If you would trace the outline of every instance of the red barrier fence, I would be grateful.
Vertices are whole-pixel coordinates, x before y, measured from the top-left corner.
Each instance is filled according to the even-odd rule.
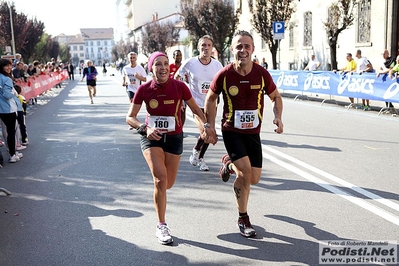
[[[23,82],[19,81],[15,83],[19,85],[22,89],[21,93],[27,101],[41,94],[50,89],[59,83],[68,78],[68,74],[67,70],[63,70],[60,72],[53,72],[50,74],[46,74],[35,77],[30,77],[27,82]]]

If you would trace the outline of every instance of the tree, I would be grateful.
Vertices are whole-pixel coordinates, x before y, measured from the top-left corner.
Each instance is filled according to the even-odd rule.
[[[170,47],[174,45],[178,42],[180,35],[180,29],[175,27],[175,24],[170,21],[162,23],[157,21],[146,24],[143,28],[142,33],[142,47],[143,53],[147,56],[156,51],[166,51],[166,48]]]
[[[255,0],[253,1],[249,1],[249,5],[250,11],[253,15],[251,21],[254,28],[261,36],[268,46],[270,51],[272,55],[272,59],[273,69],[277,69],[277,61],[276,57],[279,44],[279,40],[274,40],[273,30],[272,26],[274,21],[283,21],[287,26],[292,14],[296,11],[295,0]]]
[[[138,47],[137,43],[133,43],[133,45],[129,43],[126,43],[122,40],[120,40],[112,49],[111,53],[113,58],[113,61],[124,60],[127,56],[128,53],[132,51],[138,53]]]
[[[16,52],[21,54],[24,61],[28,62],[34,51],[34,48],[40,40],[40,38],[44,31],[44,24],[36,19],[28,19],[26,15],[22,13],[16,13],[15,8],[13,4],[9,6],[4,1],[0,6],[0,11],[1,21],[0,30],[2,33],[0,37],[0,46],[4,47],[7,46],[11,46],[11,42],[12,38],[11,33],[10,12],[9,7],[11,10],[13,21],[13,27],[15,46]]]
[[[184,18],[184,23],[185,27],[195,41],[195,47],[200,38],[205,35],[210,35],[213,40],[213,45],[220,56],[220,61],[224,66],[225,51],[230,47],[231,41],[239,21],[239,15],[241,11],[239,7],[235,12],[230,0],[204,0],[200,1],[186,0],[181,0],[181,11]]]
[[[68,45],[64,44],[60,46],[60,49],[59,56],[62,62],[70,62],[71,56],[70,51],[70,47]]]
[[[355,17],[354,10],[358,3],[358,0],[338,0],[329,7],[328,12],[328,21],[323,22],[327,35],[330,47],[330,51],[331,69],[337,69],[337,62],[336,58],[338,37],[341,32],[353,25]]]
[[[40,40],[35,46],[34,51],[31,57],[31,61],[37,60],[41,62],[48,62],[53,56],[53,58],[57,58],[59,54],[60,50],[60,46],[58,42],[52,40],[51,36],[44,32],[40,38]]]

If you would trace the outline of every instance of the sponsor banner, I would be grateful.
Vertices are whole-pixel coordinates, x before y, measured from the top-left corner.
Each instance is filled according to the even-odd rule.
[[[20,81],[16,82],[20,87],[21,85],[22,90],[21,94],[24,96],[27,101],[45,92],[64,80],[68,78],[68,73],[65,69],[60,72],[54,72],[50,74],[40,75],[36,77],[29,77],[27,82],[22,82]]]
[[[269,70],[273,80],[279,89],[322,94],[327,94],[337,96],[342,96],[388,102],[399,102],[399,79],[389,79],[388,74],[381,75],[377,78],[375,73],[351,74],[341,74],[330,71],[316,71],[312,72],[304,71],[291,71]]]
[[[397,259],[398,257],[397,241],[372,241],[350,240],[323,240],[319,242],[319,264],[338,264],[343,265],[366,264],[377,265],[375,264],[386,265],[397,265],[398,263]]]

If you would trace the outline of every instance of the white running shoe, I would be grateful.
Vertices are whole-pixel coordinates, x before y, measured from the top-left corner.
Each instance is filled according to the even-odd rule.
[[[173,239],[171,235],[170,234],[170,230],[167,226],[166,224],[164,225],[157,225],[156,232],[156,237],[158,238],[158,242],[161,244],[165,245],[173,243]]]
[[[26,146],[20,145],[22,146],[17,146],[16,149],[18,151],[23,150],[27,148]]]
[[[192,155],[190,155],[189,161],[193,166],[197,166],[198,165],[199,157],[199,151],[198,151],[195,149],[193,149]]]
[[[205,162],[203,158],[199,159],[199,170],[204,171],[209,171],[209,168]]]
[[[9,158],[9,162],[11,163],[15,163],[19,161],[20,160],[18,156],[14,154],[14,155]]]
[[[20,160],[23,156],[23,154],[19,152],[15,152],[15,154]]]

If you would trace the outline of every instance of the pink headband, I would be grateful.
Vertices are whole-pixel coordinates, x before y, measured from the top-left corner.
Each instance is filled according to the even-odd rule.
[[[165,54],[161,52],[154,52],[150,57],[148,63],[148,71],[152,72],[150,71],[152,71],[152,66],[155,59],[160,56],[164,56],[167,57],[166,54]]]

